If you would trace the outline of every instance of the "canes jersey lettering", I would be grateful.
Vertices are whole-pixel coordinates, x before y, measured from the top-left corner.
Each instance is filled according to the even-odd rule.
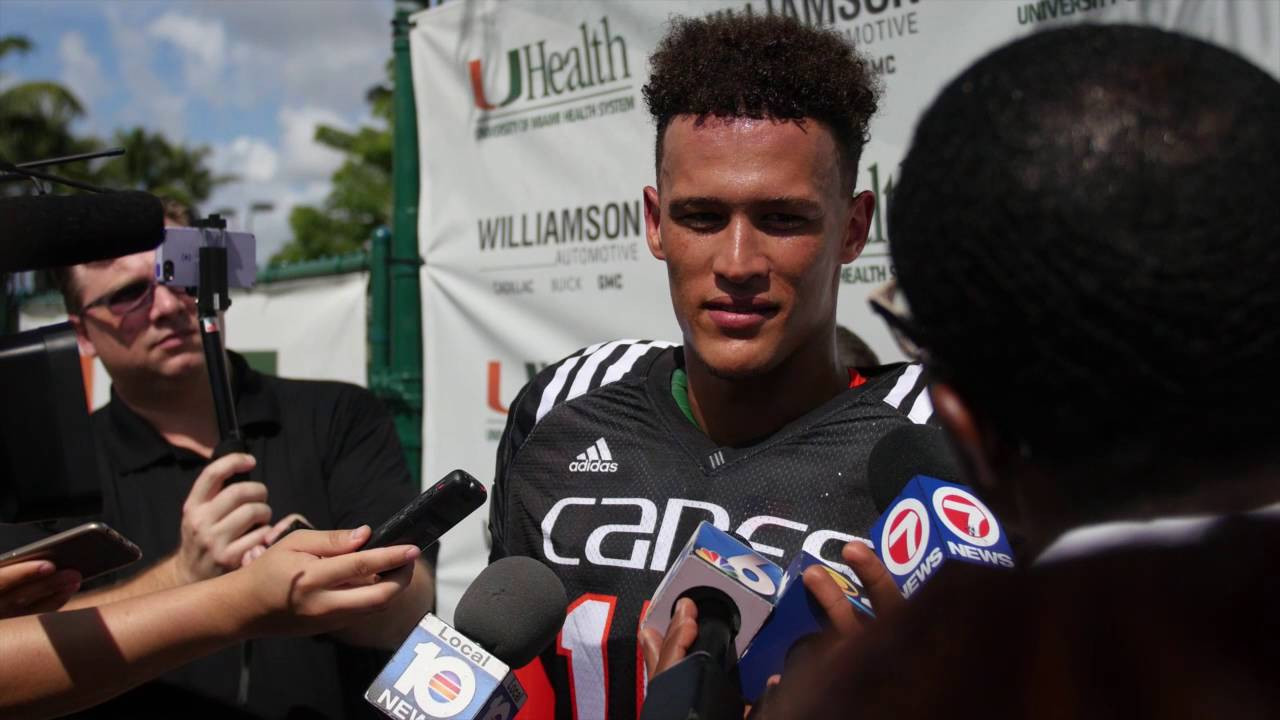
[[[509,555],[530,555],[554,569],[563,581],[571,604],[563,630],[541,660],[556,695],[556,718],[584,720],[637,717],[646,681],[636,638],[644,608],[671,561],[703,519],[744,538],[759,552],[783,564],[802,549],[836,563],[845,541],[866,535],[877,517],[865,477],[868,454],[879,437],[905,422],[927,422],[932,412],[918,365],[885,366],[865,377],[858,375],[850,388],[754,445],[736,448],[718,447],[684,415],[672,395],[671,374],[683,365],[682,349],[663,342],[624,340],[591,346],[546,369],[522,389],[512,407],[499,449],[491,504],[492,560]]]

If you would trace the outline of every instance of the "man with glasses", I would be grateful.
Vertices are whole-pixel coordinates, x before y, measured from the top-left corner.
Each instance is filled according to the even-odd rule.
[[[865,475],[869,450],[887,430],[931,415],[916,367],[895,366],[862,375],[838,362],[835,317],[840,268],[862,252],[875,204],[870,192],[855,192],[858,161],[878,99],[872,68],[838,33],[806,27],[780,16],[727,15],[677,21],[655,53],[645,95],[657,128],[655,186],[643,189],[649,249],[667,267],[671,300],[685,344],[621,341],[594,345],[548,368],[523,389],[513,404],[500,449],[491,504],[492,557],[532,555],[559,573],[570,595],[569,618],[556,646],[542,656],[561,718],[624,718],[636,715],[647,675],[637,649],[637,631],[645,603],[700,520],[709,520],[749,540],[764,554],[783,564],[803,549],[839,564],[843,545],[866,534],[876,518]],[[655,661],[661,639],[646,633],[645,660]]]
[[[253,561],[301,516],[321,529],[380,524],[417,494],[391,421],[379,402],[365,390],[345,383],[285,380],[256,372],[236,353],[229,354],[237,412],[249,451],[209,461],[219,437],[193,297],[182,290],[155,283],[154,251],[62,269],[57,275],[83,357],[98,357],[112,378],[111,401],[91,418],[104,476],[104,520],[138,544],[149,566],[119,583],[73,596],[67,608],[96,605],[215,577]],[[352,646],[394,648],[432,604],[433,582],[430,565],[420,560],[413,565],[411,584],[388,609],[323,638],[257,640],[250,656],[232,649],[197,661],[165,677],[165,693],[184,692],[190,696],[152,695],[137,690],[95,711],[123,716],[161,696],[222,710],[237,707],[264,718],[316,711],[327,718],[368,714],[360,696],[385,656]],[[248,474],[246,482],[227,482],[238,474]],[[168,224],[181,224],[186,217],[170,217]]]

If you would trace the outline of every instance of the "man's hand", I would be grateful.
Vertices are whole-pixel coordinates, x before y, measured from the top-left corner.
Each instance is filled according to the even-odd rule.
[[[250,471],[257,462],[248,454],[233,453],[211,462],[198,476],[184,504],[181,526],[181,543],[173,559],[176,580],[181,584],[214,577],[239,567],[247,551],[261,544],[272,528],[268,525],[272,509],[266,504],[267,487],[259,482],[240,482],[224,487],[225,482],[233,476]]]
[[[680,598],[676,603],[672,617],[665,636],[652,628],[643,628],[638,635],[646,668],[647,676],[651,679],[684,658],[697,637],[697,606],[690,598]]]
[[[784,670],[794,664],[806,664],[810,667],[820,667],[824,654],[832,652],[839,642],[858,636],[867,629],[871,618],[855,610],[836,581],[826,569],[814,564],[805,570],[802,581],[809,593],[825,613],[829,629],[819,635],[811,636],[798,642],[788,654]],[[854,540],[847,543],[842,549],[842,558],[858,577],[875,610],[877,620],[891,617],[899,611],[905,601],[887,569],[871,549],[861,541]],[[780,676],[774,676],[767,682],[771,686],[777,684]]]
[[[353,552],[367,541],[371,532],[367,525],[355,530],[322,531],[300,530],[292,533],[267,550],[249,566],[229,575],[227,580],[236,579],[238,588],[232,596],[247,620],[247,631],[252,635],[291,635],[323,633],[342,627],[360,616],[384,610],[408,585],[412,577],[413,562],[421,553],[415,545],[403,545]]]
[[[79,572],[69,569],[55,572],[54,564],[46,560],[31,560],[0,567],[0,618],[51,611],[61,607],[79,588],[81,577]]]

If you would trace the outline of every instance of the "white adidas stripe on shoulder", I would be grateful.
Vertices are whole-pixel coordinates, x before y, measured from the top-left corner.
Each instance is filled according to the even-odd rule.
[[[674,343],[663,341],[644,342],[633,339],[624,339],[590,346],[577,355],[567,359],[557,370],[552,380],[542,392],[534,421],[539,422],[554,406],[558,396],[573,375],[564,401],[571,400],[584,394],[590,390],[619,380],[632,368],[637,360],[652,349],[672,347]],[[619,348],[629,346],[617,360],[604,364]],[[603,364],[604,372],[598,383],[592,383]]]
[[[918,388],[918,393],[907,414],[908,419],[917,424],[926,424],[932,415],[933,410],[928,390],[924,385],[922,375],[922,366],[918,364],[912,364],[905,368],[892,389],[884,398],[885,403],[901,411],[905,409],[902,406],[907,397]]]
[[[580,353],[565,360],[557,370],[552,380],[544,390],[540,398],[535,421],[539,421],[553,407],[555,399],[566,382],[569,375],[581,360],[585,356],[600,348],[602,344],[597,344],[588,347]]]

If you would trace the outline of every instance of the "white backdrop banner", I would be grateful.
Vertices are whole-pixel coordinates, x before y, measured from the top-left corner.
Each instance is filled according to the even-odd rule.
[[[259,354],[275,365],[275,374],[289,378],[338,380],[366,386],[366,302],[367,272],[338,275],[262,285],[251,291],[232,291],[232,307],[226,313],[227,347],[240,352]],[[60,302],[29,302],[22,307],[19,319],[22,330],[65,321],[66,317]],[[99,361],[94,360],[91,391],[93,407],[102,407],[110,398],[110,379]]]
[[[671,16],[723,12],[790,15],[805,23],[833,28],[853,41],[882,75],[886,92],[863,155],[858,186],[877,194],[876,215],[866,252],[843,271],[838,317],[887,361],[899,358],[887,333],[866,309],[866,292],[890,277],[883,209],[918,115],[946,82],[980,55],[1024,33],[1073,22],[1140,22],[1181,30],[1234,49],[1280,76],[1280,3],[1258,0],[1236,2],[1129,0],[754,0],[603,2],[598,0],[549,2],[477,0],[448,3],[415,15],[411,43],[421,159],[420,240],[422,253],[426,398],[424,474],[429,481],[458,466],[489,483],[498,440],[513,396],[537,369],[591,343],[620,337],[680,340],[669,302],[664,266],[649,255],[644,239],[641,189],[654,181],[653,130],[640,91],[647,79],[647,59]],[[449,618],[460,593],[486,561],[483,514],[477,513],[443,539],[439,583],[440,610]]]

